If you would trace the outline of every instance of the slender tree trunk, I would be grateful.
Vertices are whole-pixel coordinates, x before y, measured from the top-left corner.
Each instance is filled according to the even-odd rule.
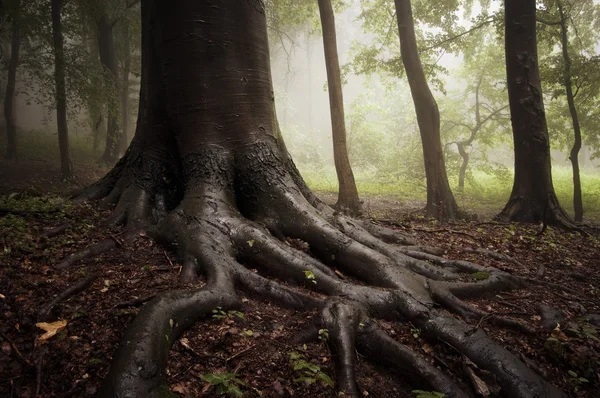
[[[395,0],[400,41],[402,59],[410,87],[415,107],[422,142],[427,184],[427,202],[426,211],[428,215],[440,219],[454,219],[462,216],[459,210],[448,182],[440,134],[440,118],[437,104],[429,88],[419,56],[414,28],[414,23],[411,4],[410,0]]]
[[[458,188],[459,192],[463,192],[464,190],[466,174],[466,171],[468,167],[469,159],[469,154],[465,148],[465,143],[461,141],[457,143],[457,147],[460,155],[462,157],[462,161],[461,166],[459,171],[459,175]]]
[[[55,61],[55,73],[57,122],[59,143],[61,166],[61,175],[63,179],[68,179],[72,177],[73,173],[73,169],[69,153],[69,141],[67,121],[67,113],[65,75],[65,65],[61,16],[61,0],[51,0],[52,25],[54,49]]]
[[[574,135],[574,141],[569,158],[572,164],[574,196],[573,201],[575,217],[575,221],[581,222],[583,218],[583,210],[579,160],[578,161],[579,152],[582,146],[582,138],[578,114],[575,103],[572,85],[571,65],[571,61],[568,48],[568,32],[566,16],[564,12],[562,3],[558,0],[557,4],[560,15],[561,37],[561,41],[564,64],[564,82],[568,104],[572,120]]]
[[[17,159],[18,155],[17,146],[17,136],[15,119],[14,104],[16,81],[16,75],[19,62],[19,57],[21,42],[21,32],[20,9],[21,7],[20,0],[15,1],[12,26],[11,56],[8,67],[8,71],[5,95],[4,110],[7,139],[7,144],[6,159]]]
[[[561,207],[554,191],[551,172],[550,146],[539,73],[536,39],[536,0],[505,0],[505,29],[507,78],[515,156],[515,175],[513,188],[509,201],[497,218],[508,221],[541,222],[570,225],[569,218]]]
[[[113,27],[111,23],[104,14],[98,21],[98,44],[101,63],[110,74],[113,93],[108,104],[107,119],[107,134],[105,150],[102,160],[108,163],[112,163],[122,156],[126,148],[126,140],[124,139],[120,124],[119,100],[116,99],[119,97],[119,78],[115,50],[114,44]]]
[[[129,82],[131,67],[131,59],[129,29],[126,21],[123,25],[123,38],[124,54],[122,77],[121,85],[120,89],[122,130],[123,139],[127,142],[129,139],[128,133],[129,121],[129,96],[130,82]]]
[[[328,83],[333,142],[334,158],[339,184],[338,200],[336,206],[339,210],[346,211],[352,214],[359,214],[361,206],[353,173],[349,160],[346,142],[346,131],[342,87],[338,55],[334,12],[330,0],[318,0],[323,36]]]

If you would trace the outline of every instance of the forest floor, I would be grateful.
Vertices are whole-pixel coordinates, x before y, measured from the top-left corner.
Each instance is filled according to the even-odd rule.
[[[122,230],[101,225],[109,213],[97,209],[94,204],[73,205],[52,194],[68,192],[74,185],[57,181],[58,170],[44,163],[29,162],[21,168],[0,160],[0,397],[36,397],[50,397],[93,396],[108,370],[112,356],[124,331],[146,301],[161,291],[182,287],[177,283],[180,267],[176,256],[142,235],[129,244],[120,239]],[[549,228],[538,238],[539,225],[493,223],[485,213],[476,222],[441,224],[418,215],[419,203],[401,206],[392,198],[381,196],[365,199],[366,215],[384,225],[413,234],[421,243],[443,248],[448,259],[463,259],[494,266],[511,273],[559,285],[564,288],[537,285],[480,299],[472,304],[486,311],[519,319],[537,329],[536,336],[526,336],[514,331],[502,329],[482,319],[477,325],[553,383],[574,397],[599,397],[600,390],[600,233],[590,228],[591,237]],[[216,308],[211,316],[188,330],[173,346],[169,357],[168,378],[171,389],[185,396],[216,396],[216,388],[208,380],[229,388],[232,395],[237,386],[247,397],[336,397],[336,390],[320,382],[334,376],[331,356],[325,344],[318,340],[304,343],[300,338],[314,323],[315,313],[285,309],[249,296],[243,296],[243,309],[239,312],[226,312]],[[447,371],[463,385],[469,384],[465,371],[465,358],[444,342],[430,340],[409,323],[380,322],[381,327],[404,344],[421,353],[432,363]],[[413,397],[417,395],[401,374],[372,364],[358,356],[358,378],[364,397]],[[50,313],[48,322],[63,321],[55,335],[43,340],[44,331],[36,325],[40,310],[65,289],[90,275],[98,276],[88,288],[55,306]],[[64,257],[90,244],[109,238],[118,243],[117,249],[59,272],[54,266]],[[79,184],[86,184],[101,176],[106,168],[89,167],[78,169]],[[467,252],[472,248],[482,248],[510,255],[516,262],[503,263],[482,254]],[[43,233],[67,223],[69,228],[57,236],[46,238]],[[321,193],[325,201],[335,201],[334,195]],[[22,212],[7,212],[2,207]]]

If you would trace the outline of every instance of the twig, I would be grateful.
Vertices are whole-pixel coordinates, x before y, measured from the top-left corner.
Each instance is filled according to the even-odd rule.
[[[38,319],[41,321],[45,321],[48,315],[53,308],[62,301],[67,299],[83,291],[89,287],[101,274],[100,272],[93,272],[86,277],[82,279],[71,285],[48,304],[41,309],[38,314]]]
[[[423,229],[413,228],[414,231],[422,232],[435,233],[450,233],[467,236],[468,237],[474,240],[478,240],[476,239],[478,238],[471,234],[461,231],[454,230],[448,229],[437,229],[433,230],[427,229]]]
[[[163,253],[165,257],[171,266],[172,267],[174,267],[174,265],[170,258],[169,257],[166,251],[163,251]]]
[[[0,336],[6,340],[11,346],[17,355],[26,365],[30,366],[32,364],[25,358],[24,358],[18,348],[10,337],[0,330]]]
[[[237,353],[226,359],[226,362],[228,362],[233,359],[247,352],[256,347],[256,344],[252,344],[252,345],[242,350]]]

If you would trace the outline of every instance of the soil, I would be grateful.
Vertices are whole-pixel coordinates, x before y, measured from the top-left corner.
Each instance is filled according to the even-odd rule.
[[[21,167],[2,161],[0,165],[0,193],[5,203],[19,205],[20,214],[0,213],[0,397],[42,397],[93,396],[108,370],[112,356],[125,329],[139,311],[145,300],[164,290],[191,287],[178,284],[179,264],[176,256],[142,235],[129,244],[120,239],[123,230],[107,228],[101,224],[110,212],[98,210],[97,204],[73,206],[48,197],[47,193],[66,193],[78,184],[58,182],[58,171],[41,163]],[[597,234],[590,236],[549,228],[538,238],[539,225],[498,224],[481,217],[479,221],[441,225],[418,215],[421,203],[401,206],[389,197],[370,197],[368,215],[387,226],[411,233],[422,243],[443,248],[447,258],[470,260],[548,283],[487,297],[471,303],[484,310],[518,319],[536,328],[538,334],[530,336],[497,327],[486,318],[475,324],[573,397],[600,397],[600,278],[600,245]],[[205,379],[237,375],[228,385],[238,387],[246,397],[336,397],[337,391],[326,384],[327,375],[335,380],[331,357],[326,345],[327,332],[314,330],[315,313],[285,309],[250,296],[243,296],[244,305],[240,312],[224,312],[216,307],[212,315],[188,330],[172,347],[168,367],[168,380],[172,390],[185,396],[217,397],[216,388]],[[469,362],[443,341],[430,341],[411,325],[380,322],[380,326],[392,336],[422,354],[435,365],[448,371],[462,385],[471,385],[464,371]],[[371,364],[359,356],[359,383],[365,397],[414,397],[413,388],[398,372]],[[36,326],[40,309],[68,287],[95,271],[100,275],[87,289],[56,305],[48,317],[48,322],[66,320],[66,326],[46,341],[40,339],[44,331]],[[54,266],[67,255],[104,238],[116,240],[117,248],[92,260],[79,263],[64,272]],[[78,167],[79,184],[86,184],[101,176],[106,169]],[[509,255],[515,262],[501,262],[483,253],[466,252],[469,248],[490,250]],[[548,321],[541,316],[540,305],[546,305],[561,313],[559,318]],[[70,226],[64,233],[48,239],[41,237],[43,232],[66,223]],[[324,200],[334,204],[335,195],[321,193]],[[309,370],[293,370],[308,364]]]

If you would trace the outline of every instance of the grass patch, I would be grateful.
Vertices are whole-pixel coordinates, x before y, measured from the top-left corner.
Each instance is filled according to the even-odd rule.
[[[467,181],[464,192],[457,192],[457,182],[450,178],[450,183],[458,203],[462,208],[475,213],[492,214],[500,212],[506,203],[510,195],[513,183],[512,178],[502,178],[479,171],[473,171],[471,181]],[[401,176],[397,179],[392,177],[379,175],[375,170],[356,169],[354,174],[360,195],[364,197],[385,195],[404,201],[426,202],[426,188],[425,181],[418,181],[406,179]],[[590,220],[600,220],[600,172],[588,169],[581,172],[581,177],[583,194],[584,218]],[[328,166],[318,170],[304,165],[299,165],[300,172],[305,179],[309,187],[314,190],[334,193],[338,191],[338,184],[334,166]],[[572,172],[570,167],[564,166],[554,166],[552,171],[555,190],[561,204],[569,214],[573,216],[573,201]]]

